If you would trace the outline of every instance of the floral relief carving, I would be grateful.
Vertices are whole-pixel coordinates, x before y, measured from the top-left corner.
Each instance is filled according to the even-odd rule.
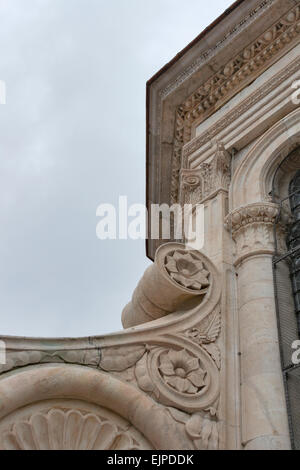
[[[208,317],[203,320],[199,326],[191,329],[187,331],[186,335],[195,342],[200,345],[209,344],[216,341],[220,333],[221,329],[221,311],[219,305]]]
[[[199,413],[195,413],[191,415],[172,408],[167,408],[169,413],[175,421],[183,426],[184,431],[193,442],[195,449],[200,450],[219,450],[220,430],[220,424],[218,418],[216,409],[212,408]]]
[[[176,204],[179,194],[179,174],[184,162],[182,160],[183,146],[191,140],[193,126],[195,122],[200,123],[232,97],[261,73],[285,51],[291,48],[293,44],[297,42],[300,32],[300,7],[296,6],[273,26],[266,31],[232,60],[224,66],[212,77],[192,94],[176,111],[176,124],[172,168],[171,202]]]
[[[210,285],[209,275],[209,271],[206,270],[202,261],[194,254],[182,251],[175,251],[174,253],[167,256],[165,262],[165,269],[173,280],[183,287],[195,290],[202,290]]]
[[[167,384],[169,385],[179,392],[184,393],[193,394],[198,393],[201,389],[205,387],[205,378],[207,374],[200,366],[199,361],[184,350],[178,351],[173,351],[171,350],[160,357],[160,364],[159,368],[161,375]]]
[[[191,329],[186,332],[186,336],[191,340],[200,346],[205,349],[215,362],[219,370],[221,367],[221,355],[220,350],[217,344],[215,344],[220,334],[221,328],[221,311],[219,306],[217,309],[205,319],[204,319],[199,326]]]

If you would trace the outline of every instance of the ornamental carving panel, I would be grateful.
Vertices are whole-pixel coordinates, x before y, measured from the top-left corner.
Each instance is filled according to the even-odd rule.
[[[0,449],[119,449],[126,450],[155,448],[160,449],[217,449],[223,441],[220,413],[221,330],[220,285],[219,274],[212,262],[200,252],[186,249],[184,245],[173,243],[162,246],[158,251],[156,261],[146,274],[135,294],[140,302],[138,310],[134,300],[129,311],[134,314],[137,326],[121,333],[105,337],[76,340],[49,340],[46,346],[41,340],[22,340],[12,339],[7,354],[9,361],[0,372],[0,395],[2,399],[0,410]],[[136,314],[146,308],[158,311],[155,301],[164,309],[163,323],[149,323],[144,329],[139,327],[140,317]],[[140,289],[148,285],[147,296],[140,296]],[[20,349],[27,347],[25,352],[18,351],[18,344]]]
[[[256,203],[239,208],[228,215],[225,221],[225,225],[232,234],[232,236],[236,243],[237,250],[237,259],[236,264],[250,255],[254,255],[256,253],[274,254],[275,250],[274,225],[280,213],[278,204],[268,203]]]
[[[0,424],[0,450],[137,450],[150,449],[151,447],[138,431],[130,427],[125,421],[113,414],[88,404],[69,401],[56,401],[52,403],[29,406],[22,410],[14,413]]]
[[[203,290],[210,285],[209,277],[210,273],[206,270],[202,261],[194,252],[176,251],[174,253],[170,253],[166,258],[165,263],[165,269],[173,280],[183,287],[198,291],[202,291],[204,294]]]
[[[231,179],[231,156],[226,150],[223,143],[217,142],[215,155],[211,161],[203,163],[196,169],[190,170],[186,169],[182,169],[180,173],[180,185],[181,189],[180,200],[182,204],[189,204],[196,205],[208,199],[215,197],[219,191],[223,191],[228,192]],[[187,161],[184,165],[187,166]]]
[[[300,32],[300,7],[296,6],[275,24],[242,51],[192,94],[182,105],[177,108],[176,115],[174,146],[172,165],[171,204],[178,202],[179,195],[179,177],[181,168],[186,168],[186,162],[182,160],[183,146],[191,140],[193,127],[195,123],[199,124],[263,72],[286,52],[299,42]]]

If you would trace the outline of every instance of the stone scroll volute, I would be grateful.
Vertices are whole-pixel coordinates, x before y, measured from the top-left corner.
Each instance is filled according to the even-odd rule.
[[[218,271],[208,258],[199,252],[185,249],[184,245],[174,243],[162,246],[158,251],[155,262],[138,286],[132,302],[125,310],[125,315],[134,313],[135,325],[118,334],[104,337],[89,338],[87,342],[74,343],[63,340],[55,347],[54,341],[46,346],[36,340],[28,344],[28,351],[19,352],[15,343],[8,349],[8,362],[0,371],[0,397],[9,397],[4,405],[0,419],[1,448],[57,448],[86,448],[90,429],[93,428],[97,437],[92,447],[99,448],[141,449],[145,448],[168,449],[220,449],[222,428],[219,417],[220,397],[220,375],[222,370],[220,288]],[[146,310],[151,313],[155,311],[156,319],[147,323],[139,322],[139,312]],[[62,426],[65,433],[59,445],[52,434],[53,427]],[[164,293],[168,289],[167,303],[160,303],[159,293]],[[166,437],[158,430],[165,427],[170,428],[170,436]],[[150,428],[147,424],[155,410],[155,419]],[[27,411],[24,415],[16,413],[21,406]],[[31,384],[28,393],[25,386],[31,376]],[[72,402],[64,403],[65,397],[72,398]],[[122,419],[129,423],[131,429],[123,423]],[[36,382],[34,394],[31,385]],[[27,397],[29,393],[34,396],[34,400]],[[15,392],[9,396],[8,389]],[[28,437],[24,439],[24,428]],[[36,437],[42,433],[43,439]]]

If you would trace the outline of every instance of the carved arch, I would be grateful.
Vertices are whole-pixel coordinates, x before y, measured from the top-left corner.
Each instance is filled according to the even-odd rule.
[[[230,190],[230,198],[232,205],[231,210],[247,205],[259,202],[270,202],[274,176],[277,169],[280,164],[296,147],[300,145],[300,109],[298,109],[281,120],[259,139],[249,151],[233,175],[232,184]]]
[[[163,450],[172,449],[192,449],[191,441],[180,431],[171,417],[163,408],[146,395],[128,384],[123,382],[108,374],[79,366],[63,365],[50,365],[37,367],[27,368],[17,374],[5,377],[0,383],[0,400],[1,404],[0,415],[1,427],[6,425],[6,420],[15,412],[32,406],[32,417],[41,416],[41,413],[36,414],[35,405],[38,403],[42,404],[50,400],[57,402],[56,412],[62,413],[60,400],[78,400],[89,405],[94,405],[111,411],[127,421],[131,425],[127,427],[128,435],[132,426],[134,434],[140,434],[140,443],[149,442],[141,448],[148,449],[152,447]],[[1,429],[1,437],[6,433]],[[81,413],[77,410],[73,410],[77,414]],[[122,433],[126,436],[126,431]]]

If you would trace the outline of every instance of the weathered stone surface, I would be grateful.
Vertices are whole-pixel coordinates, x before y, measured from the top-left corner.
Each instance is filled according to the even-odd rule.
[[[169,243],[156,250],[161,241],[148,241],[148,254],[156,260],[143,276],[122,316],[125,330],[116,334],[80,339],[55,340],[16,338],[0,338],[6,345],[6,363],[0,366],[0,449],[248,449],[289,449],[291,445],[281,368],[272,265],[272,257],[285,251],[285,231],[290,215],[288,203],[282,210],[277,202],[286,197],[291,176],[300,166],[300,109],[291,99],[293,81],[300,79],[300,8],[296,0],[247,0],[238,5],[164,71],[149,83],[148,150],[148,202],[161,203],[178,200],[183,204],[203,204],[205,216],[205,243],[202,251],[188,250],[184,244]],[[277,169],[291,152],[292,158]],[[286,265],[280,274],[289,272]],[[288,298],[290,309],[294,300]],[[275,245],[275,233],[279,242]]]

